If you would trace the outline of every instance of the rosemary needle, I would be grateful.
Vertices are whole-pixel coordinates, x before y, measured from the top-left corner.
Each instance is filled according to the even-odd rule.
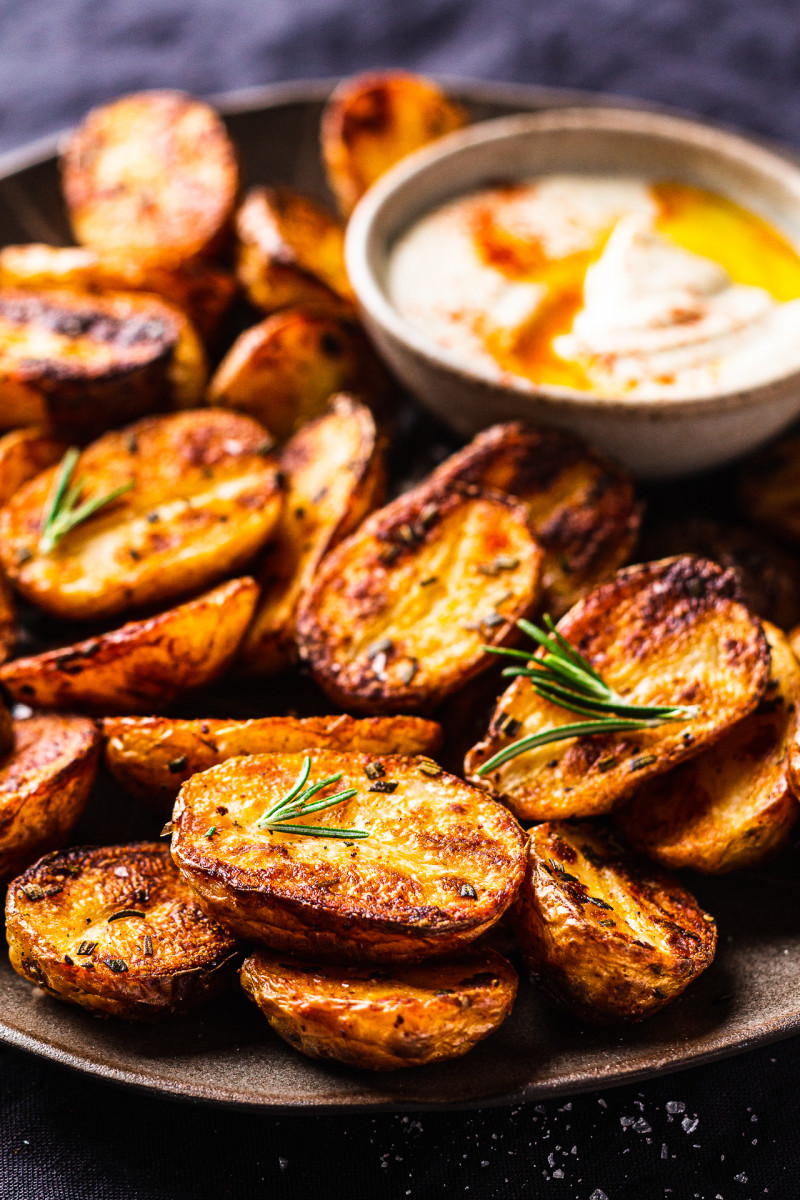
[[[305,756],[298,778],[288,792],[271,807],[256,823],[256,828],[281,832],[332,838],[364,839],[370,835],[366,831],[292,823],[296,818],[327,809],[357,794],[357,789],[353,788],[343,790],[312,803],[315,796],[325,788],[338,782],[343,777],[341,771],[307,786],[311,765],[311,757]]]
[[[72,446],[64,455],[57,470],[41,519],[38,549],[42,554],[48,554],[74,528],[127,492],[134,486],[132,480],[101,496],[89,499],[77,504],[85,483],[83,478],[74,483],[72,479],[80,456],[80,451]]]

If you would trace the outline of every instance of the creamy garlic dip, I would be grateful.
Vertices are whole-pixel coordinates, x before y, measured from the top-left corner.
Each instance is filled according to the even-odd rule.
[[[390,257],[387,289],[394,305],[413,327],[461,361],[495,378],[565,386],[602,394],[654,399],[677,394],[699,396],[756,385],[800,367],[800,256],[788,240],[758,217],[721,196],[681,183],[651,182],[633,177],[562,175],[490,188],[459,198],[424,216],[401,237]]]

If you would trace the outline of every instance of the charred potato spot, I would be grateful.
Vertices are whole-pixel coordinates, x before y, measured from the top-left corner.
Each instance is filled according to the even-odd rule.
[[[705,560],[686,556],[628,568],[593,591],[561,620],[557,629],[584,655],[612,688],[635,704],[679,704],[699,706],[699,715],[685,722],[673,722],[642,731],[600,734],[542,746],[525,752],[482,777],[476,773],[492,756],[515,740],[575,720],[574,714],[539,698],[526,678],[517,678],[499,700],[487,737],[469,752],[465,766],[466,775],[503,798],[523,821],[603,814],[633,793],[644,781],[667,770],[719,740],[728,729],[755,709],[769,681],[769,650],[761,625],[743,605],[734,575]]]
[[[34,426],[14,430],[0,437],[0,508],[8,503],[24,483],[60,460],[67,448],[66,444],[48,435],[38,427]]]
[[[100,749],[100,739],[94,723],[82,717],[46,715],[14,721],[12,728],[6,729],[7,713],[3,723],[3,759],[0,765],[0,879],[7,878],[46,851],[63,844],[80,816],[95,778]],[[6,737],[6,732],[11,733],[11,742]]]
[[[737,725],[721,742],[690,762],[644,785],[616,817],[628,841],[656,861],[671,868],[690,868],[709,873],[725,872],[757,863],[783,845],[800,812],[789,782],[789,752],[797,731],[800,696],[800,666],[784,634],[768,624],[765,629],[771,652],[771,679],[756,711]]]
[[[677,881],[622,850],[610,835],[587,823],[547,823],[534,827],[530,837],[525,878],[513,913],[516,932],[530,970],[555,998],[582,1019],[592,1024],[643,1020],[680,994],[713,960],[716,943],[715,921]]]
[[[165,707],[183,693],[203,687],[221,675],[232,662],[254,612],[258,594],[256,582],[246,576],[223,585],[175,609],[67,647],[1,665],[0,680],[13,698],[41,708],[102,714],[115,713],[148,713]]]
[[[207,910],[241,936],[277,949],[342,962],[414,961],[455,952],[495,923],[512,902],[521,878],[524,850],[521,830],[507,810],[443,770],[431,775],[429,759],[310,750],[312,780],[342,772],[341,779],[319,793],[321,798],[340,790],[356,788],[356,795],[323,812],[326,827],[367,830],[366,839],[319,838],[257,828],[257,821],[294,785],[304,760],[303,753],[239,756],[190,778],[182,787],[174,810],[172,852],[178,868],[199,894]]]
[[[148,419],[103,436],[83,451],[75,472],[86,496],[104,496],[120,486],[134,485],[122,496],[68,534],[49,554],[40,551],[40,525],[56,468],[45,471],[22,487],[0,514],[0,561],[14,587],[45,611],[67,618],[96,619],[197,591],[249,563],[267,539],[278,518],[283,497],[265,429],[247,417],[220,410],[206,409]]]
[[[232,983],[240,956],[232,936],[204,913],[195,895],[173,867],[167,847],[158,843],[140,843],[103,848],[79,847],[44,857],[10,885],[6,907],[7,927],[11,964],[18,973],[59,999],[81,1006],[98,1015],[149,1021],[187,1011],[218,994]]]
[[[323,965],[259,950],[247,957],[239,975],[242,985],[278,1035],[308,1056],[374,1070],[392,1070],[461,1056],[496,1029],[511,1012],[517,989],[517,976],[510,964],[494,950],[468,950],[454,960],[383,970]]]

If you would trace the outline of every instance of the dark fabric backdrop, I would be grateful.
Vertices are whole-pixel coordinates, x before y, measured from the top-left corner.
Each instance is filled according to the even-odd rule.
[[[16,1052],[0,1051],[0,1197],[4,1200],[184,1200],[273,1196],[280,1200],[348,1194],[356,1200],[449,1197],[624,1200],[628,1197],[721,1200],[800,1197],[797,1085],[800,1078],[800,1041],[794,1040],[719,1064],[635,1087],[540,1105],[472,1113],[329,1117],[238,1114],[156,1100],[65,1072]],[[401,65],[426,71],[622,92],[680,106],[800,145],[800,5],[789,0],[395,0],[241,0],[237,4],[208,0],[5,0],[0,5],[0,151],[79,119],[90,104],[134,88],[172,84],[204,94],[250,84],[347,72],[377,65]]]

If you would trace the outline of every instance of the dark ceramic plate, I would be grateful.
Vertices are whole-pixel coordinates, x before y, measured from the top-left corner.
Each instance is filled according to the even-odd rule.
[[[324,1066],[298,1055],[272,1034],[262,1016],[240,995],[233,995],[190,1017],[155,1027],[97,1020],[81,1010],[48,999],[14,974],[5,955],[0,963],[0,1040],[69,1066],[152,1092],[253,1108],[335,1110],[410,1109],[436,1105],[469,1107],[522,1101],[636,1080],[731,1054],[800,1031],[800,884],[795,862],[789,858],[781,868],[693,886],[703,904],[718,917],[721,944],[714,966],[678,1001],[646,1024],[615,1032],[586,1031],[559,1013],[532,987],[523,987],[513,1014],[500,1031],[461,1060],[382,1076]],[[321,195],[325,193],[317,148],[318,117],[331,83],[325,80],[240,93],[220,99],[251,182],[288,182]],[[0,160],[0,241],[68,242],[51,139]],[[452,85],[478,118],[566,104],[598,102],[598,96],[522,87],[456,83]],[[75,840],[118,841],[154,834],[134,807],[112,790],[86,816]],[[224,715],[247,702],[229,697]]]

